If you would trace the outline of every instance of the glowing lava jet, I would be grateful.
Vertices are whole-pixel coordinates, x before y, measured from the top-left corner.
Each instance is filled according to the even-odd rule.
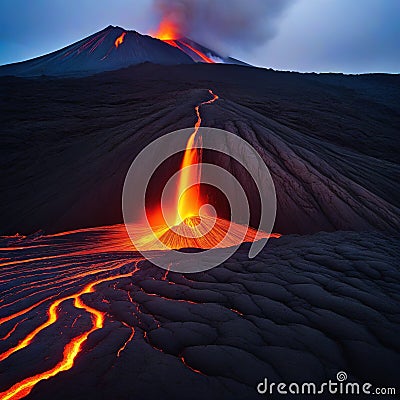
[[[198,131],[201,124],[200,106],[213,103],[218,99],[218,96],[209,90],[210,95],[214,96],[210,100],[203,102],[195,107],[195,109],[197,120],[194,127],[194,131],[189,138],[184,155],[181,168],[178,191],[178,199],[177,206],[178,214],[176,220],[177,224],[189,218],[198,216],[201,205],[200,190],[201,168],[201,147],[202,141],[201,136],[198,135]],[[189,169],[185,168],[193,165],[197,166],[194,175]]]
[[[203,207],[208,203],[207,198],[201,190],[202,146],[202,139],[199,129],[201,122],[200,108],[205,105],[213,103],[219,98],[209,89],[210,99],[201,103],[195,107],[196,119],[193,132],[188,139],[178,174],[177,187],[175,197],[168,201],[167,209],[156,208],[146,212],[151,229],[150,235],[139,223],[134,230],[136,248],[140,251],[146,251],[172,249],[193,248],[204,249],[219,248],[235,246],[243,242],[251,242],[262,238],[279,237],[280,235],[261,232],[248,226],[238,224],[207,212]],[[170,220],[170,225],[166,222]]]

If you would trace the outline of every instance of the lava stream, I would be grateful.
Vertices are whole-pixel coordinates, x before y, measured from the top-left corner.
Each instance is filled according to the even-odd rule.
[[[61,372],[71,369],[73,366],[76,358],[80,351],[83,344],[92,332],[102,328],[104,324],[105,314],[100,311],[85,304],[81,298],[82,295],[94,292],[94,287],[101,283],[122,278],[130,277],[138,270],[137,266],[134,271],[128,273],[115,275],[100,279],[94,282],[88,283],[79,293],[59,299],[52,303],[48,311],[49,319],[33,331],[17,346],[2,355],[1,360],[7,357],[11,354],[29,345],[34,337],[42,330],[57,321],[57,310],[60,304],[66,300],[73,299],[76,308],[82,309],[91,314],[92,324],[91,328],[82,334],[72,339],[64,348],[62,360],[49,370],[27,378],[17,383],[7,390],[0,394],[0,399],[4,400],[13,399],[20,399],[28,395],[36,384],[40,381],[54,376]]]
[[[188,53],[189,52],[183,48],[185,47],[190,50],[188,51],[194,53],[198,56],[199,56],[202,61],[206,63],[216,63],[214,60],[209,57],[199,50],[190,45],[185,41],[181,39],[179,40],[173,40],[169,39],[171,40],[162,40],[165,42],[174,47],[178,48],[182,51],[186,53]]]
[[[0,355],[0,362],[7,358],[12,354],[24,348],[29,345],[32,341],[41,331],[57,321],[57,310],[61,303],[67,300],[75,299],[85,293],[91,293],[84,290],[94,284],[91,283],[80,292],[77,294],[64,297],[60,299],[55,300],[50,306],[48,312],[48,317],[47,321],[40,325],[29,334],[21,341],[15,346]],[[90,275],[102,272],[110,271],[110,269],[99,269],[101,270],[89,271],[86,275]],[[96,284],[102,281],[98,281],[94,283]]]
[[[194,127],[194,131],[189,138],[181,165],[181,170],[179,180],[177,198],[178,199],[176,208],[177,212],[175,220],[175,225],[179,225],[184,220],[189,217],[197,216],[200,208],[200,190],[201,168],[201,137],[198,136],[198,132],[201,122],[200,107],[206,104],[210,104],[216,101],[219,97],[210,90],[209,91],[210,95],[212,95],[212,99],[203,102],[195,107],[195,111],[197,119]],[[197,169],[196,174],[191,173],[190,169],[184,168],[192,165],[197,165]],[[192,186],[192,190],[185,190]]]
[[[238,245],[244,242],[252,242],[260,239],[277,238],[281,236],[275,233],[269,234],[259,231],[248,226],[238,224],[234,222],[200,213],[201,206],[207,203],[200,190],[202,159],[202,138],[199,131],[202,121],[200,110],[202,106],[213,103],[220,98],[210,88],[208,91],[212,98],[195,106],[196,120],[193,131],[187,142],[179,172],[176,198],[171,200],[171,207],[166,211],[171,213],[166,220],[174,221],[173,228],[163,221],[160,223],[159,215],[160,211],[153,216],[149,213],[149,220],[152,232],[138,224],[131,228],[135,235],[137,248],[142,251],[191,248],[209,249],[214,248],[224,248]]]

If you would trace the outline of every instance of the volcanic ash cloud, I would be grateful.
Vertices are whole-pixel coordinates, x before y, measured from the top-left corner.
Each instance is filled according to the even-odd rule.
[[[210,46],[225,55],[238,48],[245,49],[252,49],[266,42],[275,35],[278,23],[284,12],[296,0],[249,0],[245,2],[241,0],[231,0],[227,2],[219,2],[203,0],[154,0],[153,6],[161,21],[167,21],[172,24],[181,36],[188,37],[206,46]]]

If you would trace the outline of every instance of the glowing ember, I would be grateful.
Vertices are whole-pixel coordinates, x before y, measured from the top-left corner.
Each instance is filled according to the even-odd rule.
[[[115,41],[115,47],[117,48],[123,43],[126,33],[127,32],[123,32]]]

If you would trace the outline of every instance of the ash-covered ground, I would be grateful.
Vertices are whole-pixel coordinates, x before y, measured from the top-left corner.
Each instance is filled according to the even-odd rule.
[[[230,65],[193,65],[163,66],[144,64],[122,70],[79,79],[29,78],[0,77],[1,135],[0,153],[2,192],[0,199],[1,234],[30,233],[40,230],[51,232],[122,223],[121,196],[124,179],[133,160],[144,147],[158,137],[176,130],[193,127],[196,120],[195,106],[210,99],[209,89],[219,96],[216,102],[201,106],[202,126],[225,129],[245,139],[257,150],[270,170],[277,194],[276,232],[305,234],[323,231],[348,230],[378,230],[389,233],[398,233],[400,197],[400,144],[398,137],[400,122],[400,76],[379,74],[352,76],[336,74],[301,74]],[[234,167],[222,160],[225,169]]]

